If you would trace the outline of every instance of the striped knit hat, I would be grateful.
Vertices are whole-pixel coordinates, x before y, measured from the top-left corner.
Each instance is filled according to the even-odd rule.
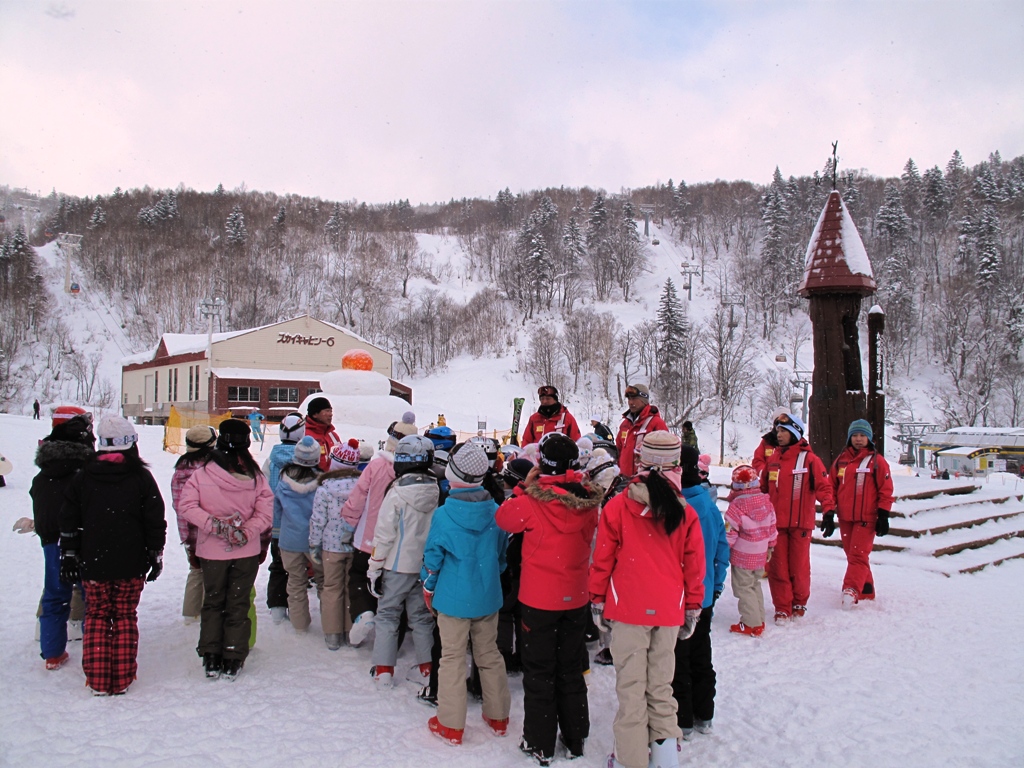
[[[640,452],[639,463],[640,467],[660,470],[677,467],[680,463],[681,440],[678,436],[666,431],[657,431],[648,434],[644,437]]]

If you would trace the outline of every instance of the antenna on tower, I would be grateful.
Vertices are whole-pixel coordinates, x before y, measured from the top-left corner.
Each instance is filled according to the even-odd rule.
[[[832,179],[832,188],[834,191],[837,187],[837,168],[838,162],[837,155],[838,139],[832,143],[833,153],[832,162],[833,166]]]

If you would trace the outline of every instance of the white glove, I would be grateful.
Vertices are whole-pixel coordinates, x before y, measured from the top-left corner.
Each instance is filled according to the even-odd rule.
[[[685,622],[679,631],[678,636],[679,640],[686,640],[690,638],[694,632],[701,613],[701,609],[687,609],[685,612]]]
[[[22,517],[17,520],[14,525],[13,530],[21,534],[31,533],[35,530],[34,525],[34,521],[32,518]]]
[[[383,571],[384,561],[371,558],[367,572],[368,586],[369,591],[372,596],[378,599],[382,598],[383,588],[382,575]]]
[[[595,623],[602,632],[611,632],[611,625],[604,615],[604,610],[605,604],[603,603],[591,603],[592,611]]]

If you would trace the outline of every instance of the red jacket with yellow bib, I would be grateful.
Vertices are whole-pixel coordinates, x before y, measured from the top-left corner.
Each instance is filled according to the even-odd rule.
[[[889,466],[885,458],[874,450],[870,445],[859,451],[848,445],[833,464],[830,478],[837,504],[837,516],[840,521],[873,523],[877,518],[877,510],[891,511],[893,500],[893,483]]]
[[[777,448],[768,458],[761,476],[761,491],[768,494],[776,511],[777,528],[813,529],[815,525],[815,500],[821,503],[823,511],[828,512],[836,509],[833,489],[823,462],[812,452],[806,439],[801,439],[797,444]]]

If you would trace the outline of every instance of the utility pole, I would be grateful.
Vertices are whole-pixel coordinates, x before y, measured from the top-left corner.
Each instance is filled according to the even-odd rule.
[[[796,387],[802,387],[802,409],[801,418],[807,430],[808,409],[808,390],[812,382],[813,376],[813,371],[803,370],[794,370],[795,377],[792,381],[792,385]]]
[[[57,246],[65,258],[65,293],[72,293],[71,266],[72,256],[78,254],[81,250],[82,235],[66,233],[60,233],[57,239]]]
[[[219,322],[226,304],[223,298],[216,296],[207,299],[203,299],[200,303],[200,316],[208,319],[208,330],[206,372],[206,380],[208,399],[208,412],[213,413],[216,405],[215,396],[212,385],[212,337],[214,320],[215,316]]]
[[[687,291],[688,300],[692,301],[692,283],[693,277],[699,274],[701,270],[699,266],[684,261],[680,266],[680,271],[683,276],[684,281],[681,287]]]
[[[726,407],[727,403],[725,395],[727,384],[724,369],[725,364],[724,355],[724,350],[721,350],[722,354],[718,362],[718,388],[720,399],[720,464],[724,464],[724,454]],[[720,304],[723,309],[727,307],[729,312],[728,325],[728,335],[730,346],[734,336],[734,330],[739,324],[735,311],[736,306],[745,306],[745,297],[737,293],[727,293],[723,290],[720,297]]]

